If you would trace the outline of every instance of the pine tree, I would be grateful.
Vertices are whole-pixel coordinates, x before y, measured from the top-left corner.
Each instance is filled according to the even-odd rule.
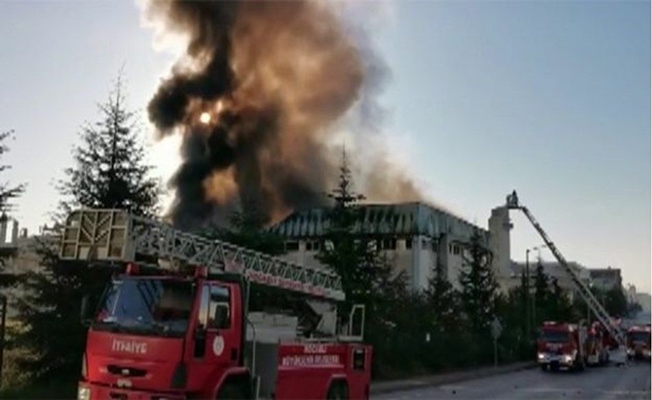
[[[531,331],[527,330],[526,318],[527,316],[524,299],[527,295],[523,283],[520,286],[510,289],[506,296],[500,298],[499,304],[497,312],[502,323],[503,329],[500,339],[503,355],[503,359],[515,360],[522,360],[531,358],[532,350]]]
[[[346,301],[340,303],[337,308],[340,324],[347,319],[352,306],[356,304],[364,304],[367,310],[364,330],[365,341],[373,345],[374,349],[373,374],[382,374],[381,368],[392,366],[399,369],[407,368],[405,363],[415,356],[409,351],[414,347],[413,332],[406,330],[405,317],[415,320],[411,314],[413,299],[408,292],[404,275],[393,276],[391,265],[374,244],[375,239],[369,235],[361,225],[363,210],[358,203],[365,197],[354,192],[351,172],[344,154],[340,170],[338,185],[329,195],[333,204],[325,211],[328,223],[324,236],[324,243],[316,257],[320,262],[340,276]]]
[[[156,213],[158,200],[161,193],[159,182],[151,177],[152,166],[145,163],[145,150],[139,140],[137,128],[136,113],[127,109],[122,77],[119,76],[107,101],[98,105],[102,119],[93,124],[87,123],[83,128],[80,139],[81,144],[74,147],[74,165],[65,170],[66,179],[59,181],[59,189],[64,198],[61,203],[63,209],[68,212],[71,207],[81,207],[116,208],[125,209],[137,215],[151,215]]]
[[[535,293],[535,297],[536,303],[540,305],[544,305],[548,299],[550,292],[550,279],[545,272],[544,267],[541,261],[539,260],[535,269],[534,285]]]
[[[551,309],[550,318],[551,320],[566,321],[573,319],[573,307],[571,301],[561,287],[560,287],[556,278],[551,278],[551,288],[550,305]]]
[[[466,250],[462,253],[463,261],[463,266],[459,279],[462,289],[461,297],[463,309],[472,332],[476,334],[487,334],[491,322],[495,315],[498,285],[495,279],[491,265],[492,255],[490,251],[482,242],[482,238],[477,227],[468,243],[464,246]]]
[[[457,352],[453,350],[463,346],[461,335],[460,318],[461,310],[459,294],[454,288],[440,265],[436,265],[428,285],[422,296],[423,310],[417,314],[421,316],[415,320],[424,320],[428,323],[420,330],[429,334],[430,340],[424,347],[425,351],[418,351],[417,355],[422,358],[425,366],[434,371],[450,367],[456,362]],[[418,305],[418,298],[413,305]]]
[[[535,270],[534,283],[534,287],[535,291],[534,296],[534,322],[535,328],[539,326],[545,320],[554,318],[554,311],[551,310],[551,303],[553,294],[551,290],[551,279],[545,272],[545,270],[541,260],[538,260]]]
[[[460,310],[459,295],[445,274],[441,267],[436,267],[434,276],[430,279],[428,287],[425,292],[425,301],[429,308],[431,321],[435,330],[442,333],[448,331],[454,331],[459,325]]]
[[[58,188],[62,196],[61,209],[62,213],[77,207],[124,208],[138,215],[151,215],[155,213],[160,187],[157,181],[149,176],[151,169],[144,161],[144,148],[138,143],[134,113],[127,111],[123,83],[119,77],[106,102],[99,104],[100,121],[94,125],[88,124],[83,128],[80,144],[74,147],[74,166],[65,170],[66,179],[60,181]],[[19,338],[22,344],[36,351],[39,356],[35,362],[25,363],[34,374],[35,379],[49,380],[58,378],[67,379],[79,372],[85,338],[85,329],[80,325],[78,312],[82,296],[87,293],[98,294],[108,281],[111,271],[103,268],[88,268],[88,263],[81,261],[63,261],[58,258],[58,236],[40,238],[37,251],[41,257],[42,272],[24,274],[20,281],[27,293],[19,305],[20,318],[28,331]]]
[[[531,308],[532,300],[530,288],[530,284],[524,271],[521,274],[521,282],[519,286],[515,291],[515,293],[509,293],[508,300],[509,304],[518,309],[518,313],[521,323],[521,334],[524,343],[527,343],[531,335],[532,331],[529,309]]]
[[[12,200],[24,193],[26,186],[25,184],[11,184],[7,181],[0,183],[0,212],[4,214],[11,210],[12,206]],[[0,159],[10,150],[6,142],[9,139],[13,139],[14,131],[11,130],[0,133]],[[11,166],[4,164],[6,165],[0,165],[0,173],[5,171],[11,168]]]
[[[25,188],[25,184],[11,184],[7,181],[0,183],[0,222],[8,222],[8,218],[7,213],[11,211],[12,205],[12,201],[24,193]],[[6,262],[7,257],[14,255],[14,249],[8,248],[2,248],[0,251],[0,289],[15,284],[15,277],[12,273],[5,272]],[[7,140],[13,138],[13,131],[0,132],[0,159],[9,151],[9,147],[6,143]],[[12,166],[6,165],[0,165],[0,173],[8,170]]]
[[[623,290],[620,286],[614,286],[604,292],[604,304],[605,308],[609,314],[613,316],[622,318],[627,314],[628,308],[627,299]]]
[[[362,234],[362,230],[355,231],[361,219],[361,209],[358,202],[364,199],[363,195],[354,192],[352,178],[345,154],[344,154],[340,170],[338,185],[328,196],[333,200],[333,205],[327,212],[327,218],[329,225],[324,236],[325,242],[316,258],[323,264],[330,268],[342,278],[342,285],[347,301],[338,308],[340,318],[347,314],[353,304],[363,302],[371,298],[374,287],[378,284],[379,273],[383,268],[379,266],[379,260],[377,252],[373,249],[370,238]]]

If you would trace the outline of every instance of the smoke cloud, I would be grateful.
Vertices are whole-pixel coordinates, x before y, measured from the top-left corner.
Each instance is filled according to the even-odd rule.
[[[182,35],[188,40],[185,52],[172,69],[171,76],[162,82],[148,105],[149,118],[155,126],[159,138],[174,134],[182,135],[181,164],[169,183],[175,191],[175,200],[170,211],[173,223],[180,227],[195,228],[209,221],[225,223],[234,210],[259,214],[262,223],[276,222],[294,210],[323,205],[338,173],[341,153],[331,142],[335,130],[347,124],[360,149],[366,133],[374,130],[382,113],[374,101],[383,69],[374,53],[345,26],[328,3],[313,1],[192,1],[154,0],[145,2],[144,17],[165,33]],[[377,168],[367,168],[361,182],[355,182],[369,199],[415,200],[421,197],[413,183],[391,165],[385,157],[379,156],[365,161],[377,164]],[[348,158],[354,162],[359,161],[354,153]]]

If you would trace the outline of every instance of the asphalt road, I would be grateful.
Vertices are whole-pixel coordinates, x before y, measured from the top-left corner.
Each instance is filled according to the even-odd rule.
[[[586,399],[595,400],[618,399],[627,400],[642,399],[649,400],[651,396],[651,372],[650,363],[640,362],[623,367],[610,366],[597,368],[590,368],[582,372],[544,372],[539,369],[529,369],[486,378],[435,387],[421,388],[372,396],[373,400],[390,399],[402,400],[415,399],[501,400],[532,399],[540,400],[559,399]]]

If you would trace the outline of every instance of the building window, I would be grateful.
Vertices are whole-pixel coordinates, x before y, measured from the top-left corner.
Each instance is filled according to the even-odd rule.
[[[298,251],[299,249],[299,242],[297,241],[289,241],[285,242],[285,250],[288,251]]]
[[[319,251],[321,247],[321,243],[318,241],[307,241],[306,244],[306,250],[309,251]]]
[[[405,240],[405,248],[407,249],[411,249],[412,247],[412,238],[408,238],[406,239]]]
[[[380,249],[383,250],[395,250],[396,248],[396,239],[394,238],[390,238],[388,239],[384,239],[380,240]]]

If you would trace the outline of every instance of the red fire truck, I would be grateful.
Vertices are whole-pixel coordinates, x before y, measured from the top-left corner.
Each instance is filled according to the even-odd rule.
[[[605,332],[602,328],[599,322],[595,321],[592,325],[588,332],[588,335],[586,343],[586,353],[587,365],[592,366],[600,366],[608,364],[609,360],[609,350],[606,345]]]
[[[521,203],[516,192],[514,191],[506,197],[505,207],[509,210],[519,210],[523,212],[545,243],[547,248],[551,251],[559,263],[565,270],[575,285],[576,291],[586,304],[599,323],[603,333],[603,344],[608,343],[610,347],[606,350],[615,351],[607,357],[615,360],[617,364],[625,362],[624,351],[626,343],[626,337],[622,327],[614,323],[610,315],[593,293],[588,285],[581,277],[577,268],[569,264],[528,208]],[[549,323],[542,328],[537,347],[537,360],[544,370],[549,367],[570,366],[582,369],[587,361],[583,353],[587,344],[595,357],[595,346],[591,342],[585,343],[586,332],[580,327],[572,328],[572,324]],[[617,356],[622,353],[624,361],[620,361]]]
[[[650,360],[651,329],[650,324],[644,326],[636,325],[629,328],[627,332],[627,355],[628,359],[643,359]]]
[[[586,355],[585,351],[587,338],[587,331],[585,327],[575,324],[560,322],[546,321],[540,329],[539,337],[537,341],[537,360],[542,370],[556,370],[563,369],[584,370],[586,363]]]
[[[134,216],[120,210],[83,209],[72,213],[67,219],[62,238],[61,259],[117,264],[122,271],[115,274],[96,307],[91,307],[89,297],[85,297],[82,306],[82,318],[89,325],[77,400],[114,399],[247,399],[256,398],[293,399],[365,399],[369,397],[370,372],[372,348],[362,343],[365,307],[354,306],[345,329],[338,329],[331,321],[337,320],[332,311],[323,312],[321,327],[333,335],[317,339],[298,337],[297,317],[248,312],[249,282],[256,282],[302,293],[322,305],[344,299],[340,277],[326,271],[308,268],[233,245],[180,231],[164,223]]]

